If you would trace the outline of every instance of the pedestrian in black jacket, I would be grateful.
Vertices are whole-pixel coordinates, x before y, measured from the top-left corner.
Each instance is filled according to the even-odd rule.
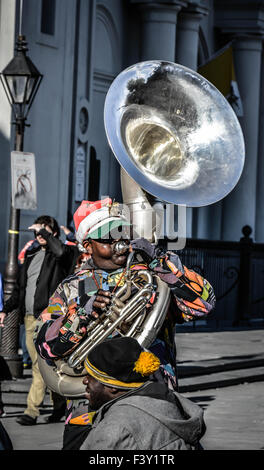
[[[32,361],[32,382],[27,399],[27,407],[23,415],[17,419],[18,423],[24,425],[31,425],[36,424],[39,413],[39,407],[43,401],[45,396],[46,386],[39,371],[37,360],[37,355],[33,341],[33,334],[35,329],[36,321],[39,315],[48,304],[49,298],[63,279],[73,272],[79,253],[77,246],[63,244],[59,239],[60,229],[56,220],[52,217],[44,215],[36,219],[34,223],[29,229],[34,230],[36,238],[39,244],[36,248],[26,252],[25,260],[20,269],[17,280],[10,298],[4,303],[4,307],[0,313],[0,325],[3,326],[6,315],[16,309],[19,309],[20,317],[24,320],[26,335],[26,345]],[[54,408],[53,414],[47,419],[51,422],[60,420],[64,414],[65,408],[65,399],[56,394],[52,393]]]

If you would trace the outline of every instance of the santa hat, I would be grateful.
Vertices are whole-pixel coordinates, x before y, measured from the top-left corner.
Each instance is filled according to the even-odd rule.
[[[120,206],[118,203],[113,203],[110,198],[105,198],[105,199],[92,202],[93,201],[83,201],[75,213],[73,218],[74,220],[76,232],[76,239],[81,245],[85,239],[107,239],[113,234],[118,235],[117,229],[122,226],[130,226],[130,223],[122,216]],[[116,235],[111,238],[118,238]]]

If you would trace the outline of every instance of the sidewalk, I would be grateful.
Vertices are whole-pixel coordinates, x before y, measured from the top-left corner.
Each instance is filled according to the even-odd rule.
[[[240,383],[264,380],[264,328],[243,328],[229,329],[221,331],[206,331],[194,330],[190,327],[184,327],[178,328],[177,339],[177,354],[180,392],[192,391],[238,384]]]
[[[263,400],[262,395],[264,375],[264,328],[250,328],[232,329],[223,331],[195,330],[191,327],[178,327],[177,332],[177,350],[180,392],[194,401],[204,408],[207,427],[207,432],[204,441],[205,447],[210,450],[220,449],[259,449],[264,443],[261,439],[264,423]],[[3,382],[2,386],[3,398],[6,414],[2,421],[12,440],[15,450],[61,450],[64,423],[46,424],[45,419],[52,411],[51,404],[47,393],[41,415],[36,426],[22,426],[16,423],[16,417],[22,414],[26,406],[27,391],[31,382],[30,371],[26,371],[25,377],[21,379]]]
[[[184,333],[179,332],[177,338],[178,352],[179,384],[181,393],[199,405],[204,409],[204,417],[207,429],[206,433],[201,442],[205,450],[264,450],[264,438],[263,434],[264,422],[263,390],[264,370],[264,328],[233,329],[222,331],[193,331],[192,327],[185,327],[181,329]],[[185,331],[189,328],[190,333]]]

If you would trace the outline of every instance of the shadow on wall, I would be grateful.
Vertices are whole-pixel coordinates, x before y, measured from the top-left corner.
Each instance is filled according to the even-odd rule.
[[[1,200],[0,209],[1,230],[0,243],[0,272],[3,273],[5,266],[7,254],[8,233],[11,190],[10,163],[10,151],[11,153],[10,141],[5,137],[0,130],[0,202]]]

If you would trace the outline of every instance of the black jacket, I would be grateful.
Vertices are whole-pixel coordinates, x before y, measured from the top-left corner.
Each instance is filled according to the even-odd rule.
[[[80,253],[77,247],[73,245],[65,245],[57,238],[44,229],[41,229],[39,233],[47,242],[45,255],[39,276],[37,280],[36,289],[34,299],[34,311],[33,313],[36,319],[42,311],[47,307],[50,297],[54,292],[61,281],[74,271],[75,264]],[[21,321],[25,313],[25,298],[27,282],[27,272],[34,255],[42,248],[40,247],[27,251],[24,262],[19,271],[15,286],[11,295],[4,305],[2,311],[8,313],[18,308],[19,310]]]

